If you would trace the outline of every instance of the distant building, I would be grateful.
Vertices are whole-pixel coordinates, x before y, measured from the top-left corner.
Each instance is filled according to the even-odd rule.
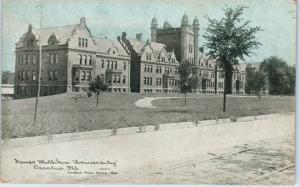
[[[14,95],[14,85],[12,84],[1,84],[1,100],[8,100],[13,99]]]
[[[253,78],[249,76],[251,76],[255,75],[255,72],[261,71],[264,75],[264,86],[261,88],[260,93],[264,95],[269,95],[269,81],[268,74],[264,68],[265,67],[261,67],[261,63],[260,62],[256,62],[254,63],[246,63],[244,64],[245,68],[248,73],[247,72],[246,80],[247,82],[252,81],[253,81]],[[252,90],[249,88],[250,89],[248,94],[252,94],[252,95],[256,94],[254,90]],[[247,79],[248,79],[250,80],[247,81]]]

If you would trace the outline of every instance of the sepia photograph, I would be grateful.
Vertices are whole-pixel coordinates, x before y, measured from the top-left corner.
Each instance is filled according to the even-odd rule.
[[[296,74],[296,0],[67,0],[1,0],[1,106],[0,183],[29,184],[171,184],[246,185],[294,185],[296,181],[296,100],[295,92]]]

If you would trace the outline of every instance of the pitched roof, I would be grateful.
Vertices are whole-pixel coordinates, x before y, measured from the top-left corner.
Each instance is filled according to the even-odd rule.
[[[147,45],[147,41],[141,41],[136,39],[128,38],[128,39],[132,45],[134,50],[138,53],[139,52]],[[162,43],[155,42],[151,42],[149,43],[151,48],[152,48],[154,52],[158,54],[161,50],[166,47],[166,45]]]
[[[70,37],[71,37],[74,30],[79,24],[77,24],[75,25],[59,26],[55,27],[51,27],[39,29],[34,29],[32,30],[36,37],[37,38],[39,38],[40,33],[42,30],[42,45],[48,45],[48,40],[50,36],[54,33],[56,37],[59,42],[59,44],[65,44]]]
[[[129,56],[125,50],[117,40],[113,40],[105,38],[95,37],[93,37],[96,42],[96,51],[99,52],[103,53],[107,53],[110,48],[115,48],[113,47],[117,48],[117,50],[119,54],[119,55],[128,56]]]

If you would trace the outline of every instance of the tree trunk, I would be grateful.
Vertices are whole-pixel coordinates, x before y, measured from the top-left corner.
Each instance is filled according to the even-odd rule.
[[[226,93],[224,88],[223,99],[223,112],[227,111],[226,110]]]
[[[224,77],[224,85],[223,102],[223,112],[227,111],[226,110],[226,94],[231,94],[232,92],[232,66],[231,64],[227,64],[229,65],[225,66],[224,73],[225,74]]]
[[[98,106],[98,99],[99,93],[95,94],[97,95],[97,99],[96,106]]]

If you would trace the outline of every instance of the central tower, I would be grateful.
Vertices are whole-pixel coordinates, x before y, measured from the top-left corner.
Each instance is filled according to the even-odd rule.
[[[174,51],[177,59],[179,59],[181,63],[186,60],[192,63],[197,62],[199,47],[198,49],[199,27],[199,21],[197,17],[193,20],[193,25],[190,25],[188,17],[186,13],[182,16],[180,27],[172,27],[170,23],[166,20],[163,25],[163,27],[158,27],[158,22],[156,17],[154,16],[151,23],[151,42],[157,42],[165,44],[167,51]]]

